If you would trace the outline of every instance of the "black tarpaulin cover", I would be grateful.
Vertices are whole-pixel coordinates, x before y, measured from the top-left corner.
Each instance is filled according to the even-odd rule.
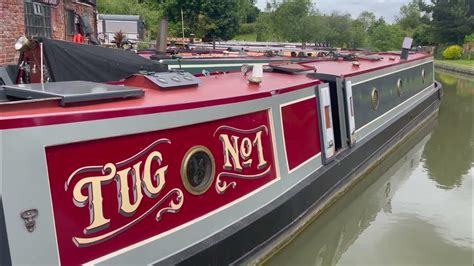
[[[118,49],[106,48],[98,46],[74,43],[43,38],[42,40],[45,60],[53,81],[69,81],[78,80],[98,82],[107,82],[120,80],[141,71],[148,71],[161,72],[168,71],[167,65],[141,57],[131,51],[126,51]]]

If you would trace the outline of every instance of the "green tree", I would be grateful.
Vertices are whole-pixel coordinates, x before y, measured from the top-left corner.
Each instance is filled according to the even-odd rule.
[[[273,15],[273,24],[274,30],[279,36],[285,40],[292,42],[301,42],[307,41],[307,33],[304,29],[306,25],[304,23],[309,15],[312,5],[310,0],[292,0],[282,2],[276,9]]]
[[[323,23],[324,27],[323,35],[324,39],[324,42],[326,42],[333,46],[342,47],[349,47],[353,41],[353,37],[352,30],[353,30],[351,18],[349,14],[342,15],[334,11],[330,16],[322,16]]]
[[[423,0],[419,0],[419,4],[420,10],[431,14],[432,19],[430,23],[430,29],[436,42],[441,44],[446,43],[462,44],[464,36],[473,33],[474,23],[474,1],[470,0],[431,0],[431,4],[426,4]]]
[[[372,47],[380,51],[400,50],[404,36],[403,30],[397,25],[388,25],[385,23],[381,23],[376,26],[374,26],[372,32],[369,36],[369,42]]]
[[[400,14],[396,17],[396,21],[399,26],[403,29],[414,29],[418,27],[422,22],[423,18],[418,4],[418,0],[412,0],[412,2],[402,6],[400,9]]]
[[[163,2],[164,12],[170,21],[170,25],[181,23],[181,9],[183,13],[185,29],[187,34],[193,33],[207,41],[214,39],[219,39],[228,40],[237,34],[240,26],[240,22],[241,14],[239,13],[240,7],[239,2],[232,0],[210,0],[206,1],[198,0],[169,0]]]
[[[367,11],[365,11],[361,13],[356,20],[360,23],[365,31],[368,32],[371,27],[373,26],[376,21],[376,17],[374,13]]]
[[[260,10],[255,5],[255,0],[237,0],[237,3],[239,7],[239,18],[241,23],[251,23],[255,22],[260,12]]]
[[[414,42],[413,40],[413,45],[416,46],[420,46],[433,45],[434,41],[429,25],[425,24],[421,24],[414,30],[412,35]]]
[[[357,20],[353,20],[351,24],[352,28],[350,32],[349,48],[359,48],[364,47],[367,45],[367,41],[368,35],[365,29],[365,27],[361,22]]]

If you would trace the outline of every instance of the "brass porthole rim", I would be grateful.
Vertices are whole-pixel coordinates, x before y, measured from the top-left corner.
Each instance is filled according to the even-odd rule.
[[[372,106],[374,110],[377,110],[379,105],[379,94],[377,89],[373,87],[371,95],[372,97]]]
[[[183,159],[181,166],[181,176],[183,184],[186,190],[190,193],[194,195],[200,195],[205,193],[211,186],[214,180],[215,176],[215,161],[213,156],[210,150],[206,147],[201,145],[196,145],[198,146],[194,146],[187,151]],[[209,156],[211,164],[211,174],[209,179],[206,185],[201,188],[197,188],[191,185],[188,180],[186,171],[186,167],[192,155],[197,152],[204,152]]]
[[[400,97],[402,96],[403,88],[403,81],[400,77],[397,81],[397,88],[398,96]]]

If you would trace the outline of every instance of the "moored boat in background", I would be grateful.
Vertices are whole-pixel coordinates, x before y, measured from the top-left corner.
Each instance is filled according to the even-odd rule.
[[[330,197],[355,180],[357,176],[415,129],[437,113],[442,88],[434,81],[433,57],[414,52],[403,59],[395,54],[387,53],[354,61],[337,60],[278,65],[266,72],[253,71],[259,75],[257,79],[248,71],[199,77],[180,71],[169,72],[156,62],[131,56],[124,60],[97,53],[87,59],[69,54],[74,59],[69,67],[40,44],[38,50],[25,51],[21,58],[28,57],[15,79],[24,84],[7,84],[0,89],[0,139],[2,154],[0,178],[1,194],[0,219],[2,263],[25,264],[144,264],[219,265],[237,262],[258,250],[314,208],[326,205]],[[88,65],[94,58],[105,65]],[[126,65],[136,59],[133,67]]]

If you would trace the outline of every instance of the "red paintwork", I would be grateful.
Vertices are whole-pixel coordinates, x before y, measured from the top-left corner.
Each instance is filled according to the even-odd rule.
[[[306,100],[285,106],[281,108],[284,133],[284,137],[288,164],[289,164],[289,170],[293,169],[317,154],[321,151],[320,138],[319,121],[317,111],[317,103],[316,98],[311,98]]]
[[[318,73],[327,74],[342,77],[346,77],[358,75],[377,70],[392,66],[398,65],[422,59],[431,57],[430,55],[418,53],[419,54],[410,54],[408,60],[405,61],[401,60],[399,55],[391,54],[388,53],[384,54],[379,54],[385,57],[381,60],[372,62],[368,60],[359,60],[360,66],[358,67],[353,66],[352,61],[323,61],[311,63],[303,63],[304,65],[314,67],[316,68]],[[393,56],[397,59],[393,60],[388,59]]]
[[[184,127],[152,132],[56,146],[46,148],[47,162],[60,260],[62,264],[82,264],[146,239],[160,234],[190,221],[228,204],[271,181],[277,178],[273,150],[268,112],[261,111],[255,113]],[[84,166],[102,166],[108,163],[117,163],[133,156],[155,141],[162,138],[171,139],[171,144],[164,143],[158,145],[142,156],[133,160],[121,169],[132,166],[153,151],[160,151],[163,156],[163,162],[161,166],[168,165],[165,187],[154,200],[144,196],[136,213],[129,218],[118,213],[116,180],[102,186],[104,217],[111,219],[110,227],[99,232],[88,235],[83,234],[84,228],[90,224],[88,206],[78,207],[73,203],[72,192],[74,185],[84,177],[103,175],[99,173],[85,173],[75,176],[69,188],[65,191],[65,182],[74,171]],[[214,186],[218,174],[224,171],[243,174],[258,174],[266,169],[257,169],[258,159],[255,146],[251,157],[253,161],[249,168],[245,168],[240,172],[223,170],[224,161],[223,146],[219,138],[220,133],[238,136],[240,142],[245,137],[253,138],[255,134],[245,133],[234,133],[225,129],[215,134],[216,129],[223,125],[231,126],[241,129],[250,129],[265,125],[268,129],[268,133],[262,132],[262,142],[265,160],[268,162],[269,172],[261,178],[253,179],[245,179],[225,177],[220,179],[228,182],[237,181],[235,189],[231,187],[223,194],[218,194]],[[210,149],[215,160],[216,172],[214,182],[207,192],[199,196],[191,195],[183,186],[180,173],[181,165],[185,153],[194,145],[203,145]],[[72,241],[72,237],[85,237],[96,236],[119,228],[145,212],[168,192],[176,187],[184,191],[184,205],[178,213],[164,213],[161,220],[157,222],[155,218],[158,209],[127,230],[106,241],[91,246],[78,248]],[[87,195],[87,190],[83,189],[83,193]],[[153,172],[159,167],[155,165]]]
[[[79,106],[61,107],[57,101],[51,101],[32,103],[24,103],[0,105],[0,129],[27,127],[48,125],[93,120],[139,115],[188,109],[216,105],[239,102],[266,97],[316,85],[322,83],[318,80],[311,79],[303,75],[294,76],[276,73],[264,73],[263,82],[259,85],[249,84],[246,77],[239,73],[201,77],[202,82],[199,87],[190,87],[181,89],[165,90],[145,89],[145,94],[143,98],[123,100]]]

